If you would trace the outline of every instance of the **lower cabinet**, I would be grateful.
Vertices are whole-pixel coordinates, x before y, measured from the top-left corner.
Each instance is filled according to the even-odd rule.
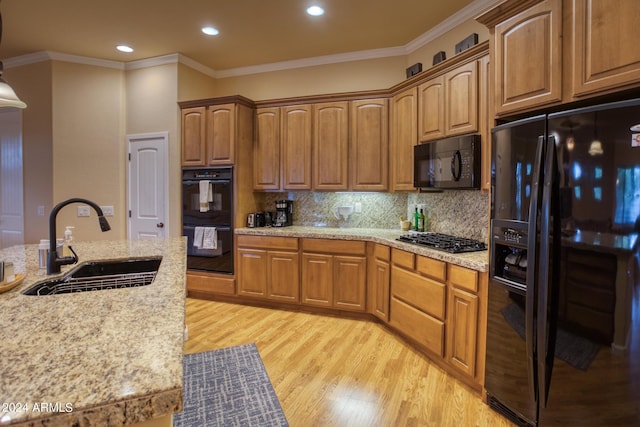
[[[365,243],[360,241],[346,241],[326,239],[302,239],[302,257],[301,268],[302,298],[301,302],[306,305],[335,308],[343,310],[366,311],[366,258]]]
[[[367,245],[367,261],[368,265],[367,278],[367,311],[385,322],[389,322],[390,288],[390,248],[385,245],[369,242]]]
[[[238,247],[237,251],[238,263],[238,295],[243,296],[260,298],[278,301],[298,303],[300,302],[298,238],[277,237],[238,236]]]

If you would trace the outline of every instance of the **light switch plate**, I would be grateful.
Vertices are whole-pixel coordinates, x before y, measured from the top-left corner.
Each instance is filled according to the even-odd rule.
[[[88,206],[83,205],[77,207],[77,216],[80,217],[89,217],[90,215],[90,207]]]
[[[100,207],[102,210],[105,217],[112,217],[114,214],[114,207],[112,206],[100,206]]]
[[[356,213],[362,213],[362,203],[360,202],[355,202],[354,211]]]

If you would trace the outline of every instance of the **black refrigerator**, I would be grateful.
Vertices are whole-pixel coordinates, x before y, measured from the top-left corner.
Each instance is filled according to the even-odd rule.
[[[640,426],[640,269],[638,265],[638,232],[640,228],[640,98],[534,117],[500,125],[492,130],[492,170],[490,264],[485,385],[489,405],[519,425],[562,426]]]

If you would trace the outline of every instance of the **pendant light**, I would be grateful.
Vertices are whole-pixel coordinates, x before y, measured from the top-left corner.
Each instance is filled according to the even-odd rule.
[[[5,107],[26,108],[27,105],[19,99],[15,92],[10,86],[2,77],[3,69],[3,65],[1,60],[0,62],[0,107]],[[1,11],[0,14],[0,43],[2,36],[2,22]]]
[[[597,111],[594,114],[594,139],[591,143],[588,152],[589,155],[593,156],[602,155],[603,153],[603,147],[601,142],[598,137],[598,132],[597,125],[598,127],[597,116]]]

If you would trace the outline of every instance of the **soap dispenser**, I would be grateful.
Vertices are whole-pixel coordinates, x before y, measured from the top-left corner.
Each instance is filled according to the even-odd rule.
[[[69,247],[73,244],[73,240],[72,229],[76,227],[73,226],[66,226],[66,228],[64,234],[63,252],[63,256],[71,256],[73,255]]]

